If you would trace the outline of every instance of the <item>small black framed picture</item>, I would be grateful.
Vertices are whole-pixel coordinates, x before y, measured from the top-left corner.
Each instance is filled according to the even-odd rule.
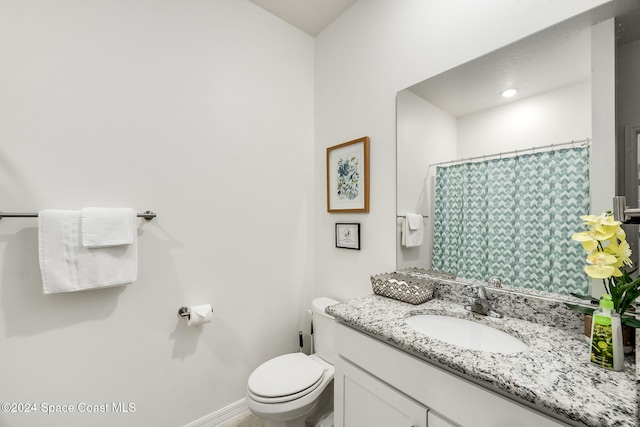
[[[335,223],[335,231],[336,247],[339,248],[351,249],[360,250],[360,223]]]

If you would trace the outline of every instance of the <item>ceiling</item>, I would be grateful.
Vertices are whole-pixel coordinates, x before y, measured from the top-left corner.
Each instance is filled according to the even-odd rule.
[[[354,4],[357,0],[250,0],[250,1],[285,21],[314,37],[316,36],[325,28],[346,10]]]
[[[493,52],[423,81],[408,89],[455,117],[459,117],[496,107],[531,96],[537,95],[591,79],[591,26],[602,19],[603,14],[611,13],[611,9],[603,8],[594,12],[590,11],[567,20]],[[618,16],[616,28],[616,42],[620,45],[640,38],[640,21],[639,8],[631,7],[631,10],[617,10],[613,13],[622,13]],[[501,91],[515,86],[519,91],[515,97],[506,99],[500,96]]]
[[[514,101],[591,79],[591,43],[589,23],[582,20],[573,20],[551,28],[423,81],[408,89],[455,117],[459,117],[499,106]],[[507,99],[500,96],[501,91],[513,87],[519,89],[516,97]]]

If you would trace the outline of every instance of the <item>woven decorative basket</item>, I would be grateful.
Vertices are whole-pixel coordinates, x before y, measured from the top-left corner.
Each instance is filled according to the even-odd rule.
[[[425,278],[396,273],[385,273],[371,277],[372,288],[375,294],[391,298],[413,304],[421,304],[431,299],[438,282],[438,278]]]

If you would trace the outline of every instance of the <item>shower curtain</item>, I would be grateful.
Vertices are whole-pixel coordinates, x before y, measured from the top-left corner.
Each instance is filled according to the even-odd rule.
[[[442,271],[456,273],[458,277],[485,281],[494,276],[501,278],[504,284],[556,293],[588,292],[588,280],[584,272],[585,254],[580,244],[571,240],[571,234],[582,230],[580,215],[589,214],[589,147],[582,147],[543,152],[436,168],[433,268]]]

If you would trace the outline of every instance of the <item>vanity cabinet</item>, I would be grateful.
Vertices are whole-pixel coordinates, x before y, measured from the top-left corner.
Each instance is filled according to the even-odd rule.
[[[569,425],[466,379],[415,357],[347,326],[338,322],[336,326],[336,347],[338,358],[335,367],[335,427],[424,427],[467,427],[557,427]]]

